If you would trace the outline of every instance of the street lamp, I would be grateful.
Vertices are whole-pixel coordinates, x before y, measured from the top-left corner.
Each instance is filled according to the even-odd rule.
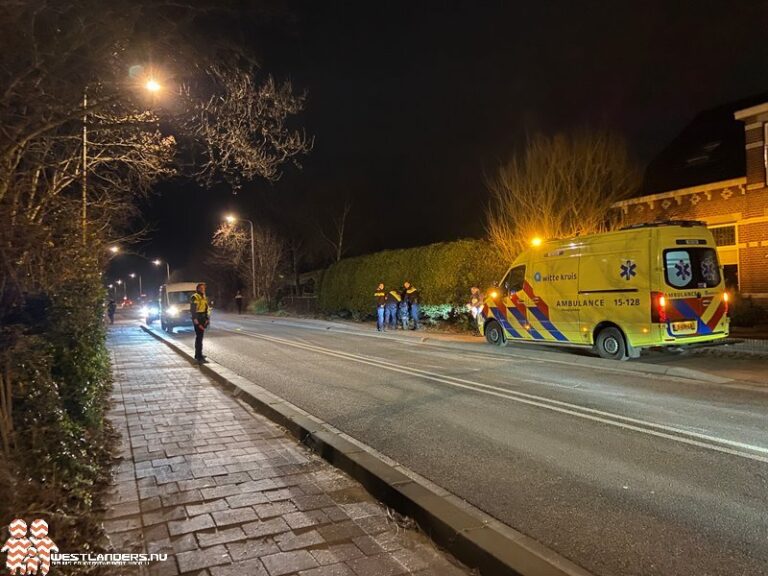
[[[238,221],[242,221],[247,222],[250,226],[251,259],[252,285],[252,296],[255,301],[256,295],[256,286],[255,263],[254,234],[254,226],[251,220],[240,218],[230,214],[225,216],[225,220],[230,224],[234,224]]]
[[[128,275],[133,279],[134,279],[138,276],[139,295],[139,299],[141,297],[143,293],[142,286],[142,279],[141,274],[131,273]]]
[[[81,169],[81,191],[82,213],[81,217],[82,233],[82,241],[85,245],[87,241],[87,183],[88,161],[88,93],[87,87],[83,90],[82,111],[83,109],[82,126],[82,146]],[[151,93],[155,93],[161,90],[162,86],[155,79],[150,79],[145,83],[144,88]]]
[[[117,285],[122,285],[124,290],[124,299],[127,299],[127,283],[125,283],[120,279],[119,279],[115,281]]]
[[[167,278],[167,282],[171,281],[170,280],[170,270],[169,265],[167,261],[165,261],[166,266]],[[156,266],[160,266],[164,262],[160,259],[156,259],[151,262]]]
[[[114,245],[109,247],[109,251],[113,253],[114,254],[118,254],[120,251],[120,247],[116,245]]]

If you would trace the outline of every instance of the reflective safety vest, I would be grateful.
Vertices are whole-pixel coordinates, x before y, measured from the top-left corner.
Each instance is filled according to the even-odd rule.
[[[386,293],[382,290],[377,290],[374,294],[376,301],[377,306],[382,306],[385,304],[386,298]]]
[[[195,292],[190,299],[190,308],[193,318],[200,318],[201,315],[207,319],[209,313],[209,304],[206,296],[197,292]]]
[[[404,295],[409,303],[419,303],[419,292],[417,288],[412,286],[407,289]]]
[[[391,290],[387,295],[387,302],[391,304],[396,304],[400,302],[402,298],[398,290]]]

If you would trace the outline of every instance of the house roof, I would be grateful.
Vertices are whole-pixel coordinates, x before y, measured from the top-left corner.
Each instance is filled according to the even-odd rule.
[[[650,162],[646,169],[643,185],[638,196],[643,196],[746,176],[744,126],[743,122],[734,118],[734,114],[738,111],[768,102],[768,92],[726,104],[700,112],[672,141],[667,147]]]

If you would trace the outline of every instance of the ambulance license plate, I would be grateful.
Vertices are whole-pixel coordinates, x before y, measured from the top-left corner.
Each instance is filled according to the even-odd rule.
[[[696,332],[697,328],[697,323],[694,321],[683,321],[679,322],[672,322],[672,332],[675,334],[691,334]]]

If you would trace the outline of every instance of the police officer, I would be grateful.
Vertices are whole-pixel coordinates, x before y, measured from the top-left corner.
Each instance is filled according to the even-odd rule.
[[[386,299],[386,294],[383,283],[379,283],[375,292],[374,295],[376,305],[377,325],[377,330],[380,332],[384,330],[384,322]]]
[[[203,282],[196,285],[196,292],[190,297],[190,311],[196,335],[195,342],[195,360],[200,364],[207,363],[207,358],[202,354],[204,333],[209,324],[210,314],[210,310],[209,303],[205,294],[207,285]]]
[[[402,297],[399,291],[395,289],[388,291],[386,296],[385,309],[385,327],[391,329],[396,329],[397,325],[397,313],[398,305],[401,301]]]
[[[420,311],[419,302],[420,297],[419,292],[409,281],[404,282],[403,299],[410,308],[410,316],[413,320],[414,324],[412,329],[417,331],[420,327],[419,322],[419,315]]]

